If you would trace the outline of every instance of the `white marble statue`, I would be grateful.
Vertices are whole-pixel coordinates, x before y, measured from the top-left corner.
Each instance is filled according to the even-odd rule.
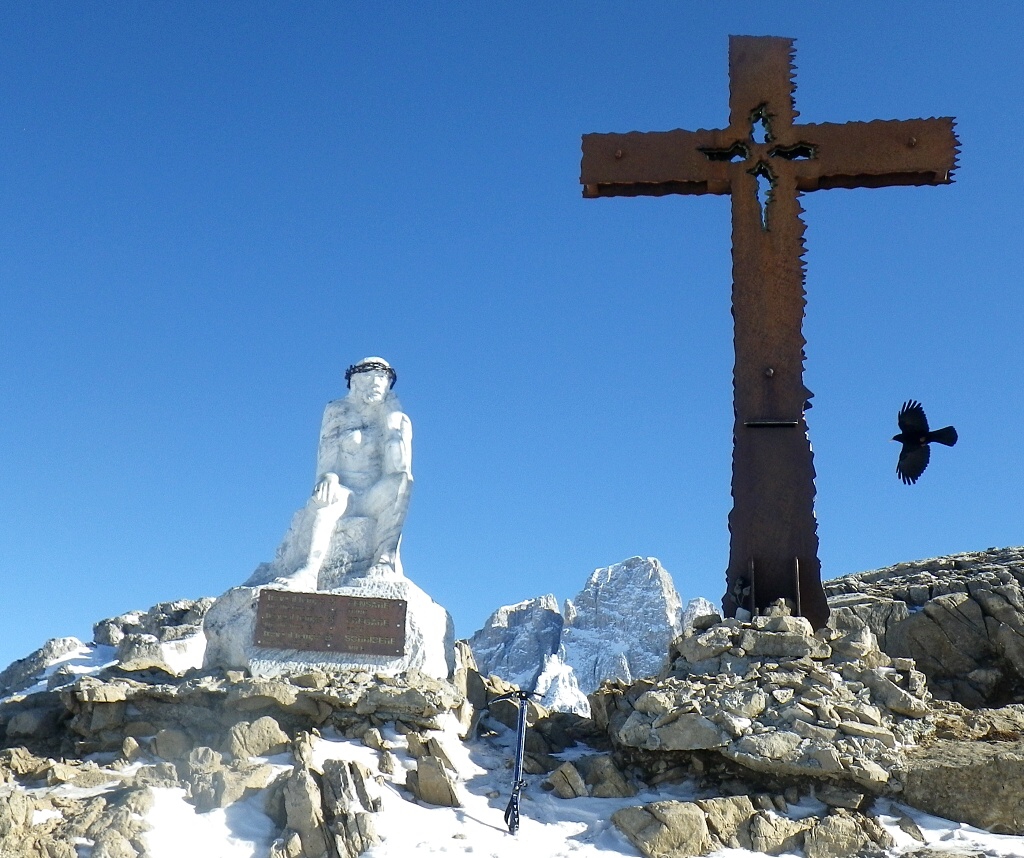
[[[411,423],[392,391],[397,376],[393,368],[380,357],[369,357],[350,367],[345,375],[350,390],[344,398],[330,402],[325,409],[318,446],[316,482],[311,496],[295,516],[272,562],[261,564],[243,586],[232,588],[217,599],[203,620],[207,645],[203,664],[208,668],[248,669],[254,676],[272,676],[317,669],[354,668],[393,673],[415,669],[437,678],[447,678],[454,668],[454,628],[449,613],[403,574],[399,548],[413,481],[411,469]],[[403,654],[396,656],[259,647],[255,641],[257,602],[263,589],[326,593],[361,598],[405,601],[407,607]]]
[[[246,584],[252,586],[273,582],[295,590],[327,590],[354,576],[402,574],[399,547],[413,480],[411,468],[412,426],[392,390],[397,376],[393,368],[381,357],[368,357],[348,369],[345,376],[350,390],[344,398],[330,402],[325,409],[318,447],[316,484],[306,506],[297,512],[273,562],[261,565]]]

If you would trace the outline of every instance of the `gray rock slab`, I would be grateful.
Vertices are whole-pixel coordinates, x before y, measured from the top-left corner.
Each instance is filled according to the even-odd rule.
[[[688,858],[705,854],[710,847],[711,841],[704,812],[695,804],[688,802],[664,801],[637,807],[624,808],[612,814],[612,821],[643,855],[649,858]]]
[[[902,800],[911,806],[941,817],[967,823],[1000,834],[1024,835],[1024,746],[1024,742],[958,742],[947,740],[938,740],[908,754]]]

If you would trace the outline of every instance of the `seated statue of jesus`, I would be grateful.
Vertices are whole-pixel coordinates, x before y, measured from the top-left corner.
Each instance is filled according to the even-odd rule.
[[[246,584],[252,586],[273,582],[297,590],[326,590],[340,585],[345,577],[375,574],[402,573],[399,548],[412,485],[411,456],[412,426],[392,390],[398,375],[381,357],[368,357],[348,369],[345,375],[349,390],[345,397],[328,403],[323,416],[317,458],[317,478],[310,500],[296,515],[272,563],[261,565]]]

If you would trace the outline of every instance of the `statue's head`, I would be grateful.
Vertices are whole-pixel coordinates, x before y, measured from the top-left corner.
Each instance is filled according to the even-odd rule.
[[[366,403],[382,402],[397,380],[397,374],[387,361],[380,357],[372,356],[364,359],[348,368],[345,377],[350,393]]]

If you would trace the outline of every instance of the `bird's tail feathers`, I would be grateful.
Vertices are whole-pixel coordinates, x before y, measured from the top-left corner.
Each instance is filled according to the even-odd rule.
[[[955,445],[958,439],[957,432],[953,426],[948,426],[929,433],[929,441],[933,441],[951,447]]]

